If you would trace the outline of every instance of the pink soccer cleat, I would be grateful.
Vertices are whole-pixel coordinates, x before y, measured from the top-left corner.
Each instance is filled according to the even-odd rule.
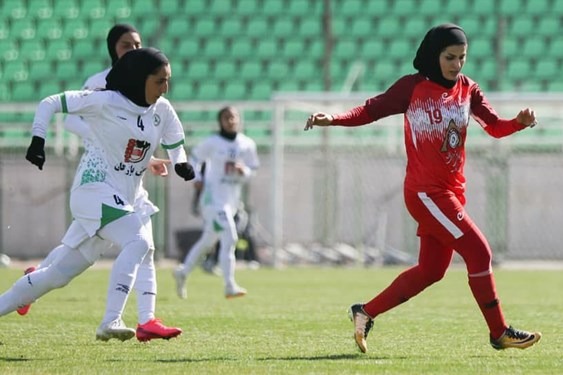
[[[23,316],[27,314],[31,306],[31,304],[28,304],[21,307],[16,310],[19,315]],[[28,267],[24,272],[24,275],[26,275],[36,270],[36,267],[34,266],[30,266],[32,267]]]
[[[136,331],[136,336],[139,341],[144,342],[149,341],[153,339],[169,339],[178,336],[182,333],[182,329],[174,327],[168,327],[162,324],[160,319],[155,318],[151,320],[144,324],[138,324]]]

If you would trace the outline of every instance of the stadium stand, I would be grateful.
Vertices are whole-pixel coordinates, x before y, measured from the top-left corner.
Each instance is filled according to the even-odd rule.
[[[161,48],[173,61],[173,79],[169,97],[174,101],[213,100],[268,100],[274,91],[317,90],[341,90],[353,66],[359,62],[366,68],[350,89],[377,92],[383,90],[401,74],[412,72],[411,61],[422,35],[431,25],[448,20],[462,25],[469,36],[469,61],[464,72],[474,76],[485,90],[502,90],[563,91],[563,0],[331,0],[160,0],[3,0],[0,5],[1,97],[3,102],[35,102],[55,90],[80,88],[87,76],[106,67],[105,37],[110,25],[119,22],[132,23],[143,33],[144,44]],[[324,70],[330,73],[326,82]]]

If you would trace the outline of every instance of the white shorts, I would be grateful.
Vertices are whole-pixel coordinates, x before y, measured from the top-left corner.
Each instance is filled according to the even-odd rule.
[[[110,186],[104,183],[95,182],[82,185],[72,191],[70,197],[70,209],[74,220],[78,222],[84,231],[91,237],[95,235],[97,231],[105,225],[119,218],[134,212],[133,206],[118,192]]]

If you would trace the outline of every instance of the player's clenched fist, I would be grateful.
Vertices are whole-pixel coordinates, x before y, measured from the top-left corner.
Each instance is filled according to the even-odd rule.
[[[307,121],[306,125],[304,129],[306,131],[312,129],[314,125],[321,126],[327,126],[331,124],[333,120],[333,119],[332,115],[326,113],[320,112],[319,112],[312,114],[307,120]]]

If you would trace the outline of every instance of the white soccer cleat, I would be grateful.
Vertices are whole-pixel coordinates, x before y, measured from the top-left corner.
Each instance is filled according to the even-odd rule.
[[[178,297],[182,299],[186,299],[187,297],[186,281],[186,277],[184,273],[182,272],[182,268],[178,267],[173,273],[174,278],[176,282],[176,289]]]
[[[107,323],[103,323],[97,328],[96,333],[96,340],[107,341],[113,338],[123,341],[129,340],[135,336],[136,332],[134,329],[126,327],[124,323],[121,319],[118,319]]]
[[[244,296],[247,294],[247,290],[237,285],[238,286],[228,287],[225,290],[225,298],[230,299]]]

